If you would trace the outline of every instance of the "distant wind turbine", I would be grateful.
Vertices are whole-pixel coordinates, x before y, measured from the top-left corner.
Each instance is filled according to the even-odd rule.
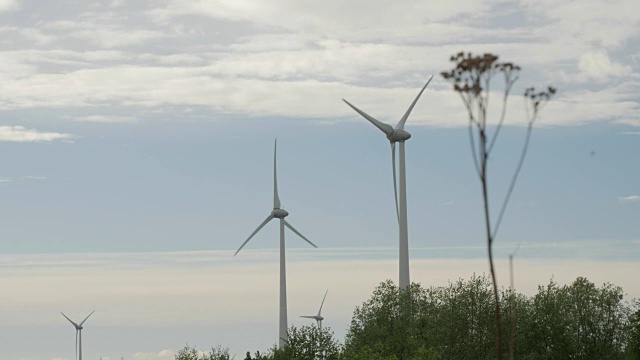
[[[79,324],[78,324],[74,322],[62,312],[60,313],[75,327],[76,331],[76,359],[78,360],[82,360],[82,335],[81,337],[84,322],[96,311],[94,310]]]
[[[299,316],[302,318],[308,318],[315,319],[317,323],[319,330],[322,330],[322,320],[324,320],[324,317],[321,316],[321,313],[322,309],[326,296],[328,292],[328,288],[324,296],[320,307],[317,315],[311,316]]]
[[[396,207],[396,212],[399,224],[399,285],[400,289],[405,289],[409,287],[410,283],[408,240],[407,209],[406,190],[405,149],[405,141],[411,137],[411,134],[404,130],[405,123],[418,100],[434,76],[432,76],[423,87],[404,115],[394,128],[387,124],[381,122],[362,111],[343,98],[343,101],[384,133],[391,144],[393,175],[395,203]],[[397,191],[396,186],[395,143],[400,142],[399,159],[399,178],[400,186],[399,197]]]
[[[316,248],[318,247],[310,241],[299,232],[288,222],[284,218],[290,214],[287,211],[281,208],[281,203],[278,195],[277,182],[276,154],[277,148],[277,138],[274,147],[274,199],[273,210],[267,217],[239,248],[233,256],[237,255],[240,251],[251,239],[258,232],[270,221],[275,218],[280,219],[280,295],[279,318],[279,348],[283,348],[287,340],[287,309],[286,286],[285,246],[285,236],[284,227],[287,227],[311,245]]]

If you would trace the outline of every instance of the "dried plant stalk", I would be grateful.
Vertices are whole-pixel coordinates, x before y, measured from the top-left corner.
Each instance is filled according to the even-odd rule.
[[[556,90],[550,87],[541,92],[537,92],[532,88],[528,88],[524,94],[528,120],[526,136],[521,155],[511,180],[508,190],[500,208],[496,223],[492,225],[490,208],[488,178],[488,160],[505,120],[508,98],[513,85],[518,78],[520,67],[511,63],[504,63],[498,62],[498,56],[491,54],[485,54],[481,56],[474,56],[470,53],[461,52],[449,59],[455,63],[455,67],[449,71],[441,73],[444,78],[452,82],[454,90],[459,94],[466,108],[469,117],[468,130],[474,166],[481,183],[483,198],[483,206],[490,273],[492,281],[495,305],[496,333],[497,359],[502,360],[502,325],[499,295],[493,257],[493,244],[507,206],[526,156],[533,125],[542,106],[555,94]],[[501,112],[492,134],[489,133],[490,129],[487,117],[490,95],[490,87],[492,79],[498,74],[502,74],[504,82]]]

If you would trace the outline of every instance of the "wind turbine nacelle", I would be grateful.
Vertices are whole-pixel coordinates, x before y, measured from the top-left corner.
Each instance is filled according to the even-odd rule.
[[[272,214],[275,218],[283,219],[284,218],[290,214],[285,210],[283,209],[273,209]]]
[[[404,130],[400,129],[396,129],[389,135],[387,137],[390,141],[394,142],[398,142],[408,140],[411,136],[411,134]]]

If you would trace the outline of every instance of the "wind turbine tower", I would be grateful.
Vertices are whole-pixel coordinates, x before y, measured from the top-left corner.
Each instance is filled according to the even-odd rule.
[[[249,237],[245,241],[236,252],[234,256],[238,254],[243,247],[250,241],[253,236],[257,233],[269,222],[275,218],[279,219],[280,226],[280,289],[279,320],[279,348],[283,348],[288,339],[287,336],[287,305],[286,282],[285,247],[285,226],[303,239],[311,245],[316,248],[318,247],[310,241],[294,228],[290,223],[285,220],[285,217],[289,215],[287,211],[281,208],[281,204],[278,193],[277,182],[276,152],[277,150],[277,138],[274,147],[274,198],[273,209],[267,217]]]
[[[82,360],[82,335],[81,337],[84,322],[96,311],[94,310],[79,324],[78,324],[74,322],[62,312],[60,313],[75,327],[76,331],[76,359],[78,360]]]
[[[418,100],[434,76],[432,76],[423,87],[413,102],[395,127],[395,128],[372,117],[343,98],[343,101],[384,133],[391,144],[393,174],[394,192],[397,218],[399,225],[399,285],[400,289],[407,289],[410,285],[409,257],[408,244],[407,205],[406,192],[405,144],[405,143],[412,135],[403,129],[406,121]],[[395,151],[396,143],[399,143],[399,176],[400,188],[398,196],[396,182],[396,158]]]

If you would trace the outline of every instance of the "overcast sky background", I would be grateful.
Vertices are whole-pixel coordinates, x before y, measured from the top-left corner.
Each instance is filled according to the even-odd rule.
[[[452,66],[448,57],[460,51],[491,52],[524,68],[510,98],[507,122],[490,163],[492,202],[497,205],[504,194],[524,136],[522,92],[529,86],[556,86],[559,94],[545,108],[534,131],[529,154],[497,240],[502,285],[507,283],[504,259],[520,244],[518,270],[522,290],[531,294],[552,277],[564,283],[584,274],[598,284],[607,281],[623,286],[629,297],[640,297],[640,288],[629,275],[640,271],[640,21],[636,1],[458,1],[454,4],[429,1],[335,1],[309,2],[232,0],[56,1],[0,0],[0,292],[0,359],[73,359],[74,330],[58,312],[80,319],[97,308],[84,331],[85,359],[167,359],[186,342],[205,348],[221,343],[241,357],[245,350],[264,350],[277,341],[277,225],[270,224],[235,258],[231,255],[272,209],[272,143],[277,136],[280,197],[290,223],[321,248],[316,251],[288,232],[289,319],[293,325],[307,324],[296,316],[315,313],[326,287],[325,323],[342,339],[354,308],[368,298],[376,283],[397,277],[397,225],[394,212],[389,143],[380,132],[340,101],[345,98],[378,119],[395,125],[430,75],[436,75],[407,121],[408,208],[412,279],[430,287],[485,272],[480,187],[471,162],[463,103],[439,74]]]

